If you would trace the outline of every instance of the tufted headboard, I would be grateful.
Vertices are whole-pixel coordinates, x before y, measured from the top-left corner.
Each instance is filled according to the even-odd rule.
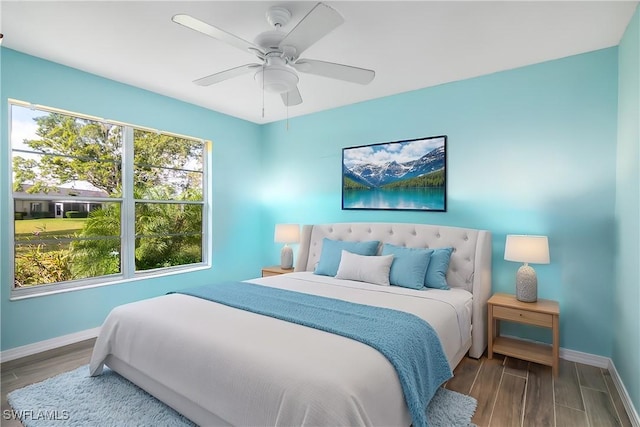
[[[480,358],[487,345],[487,334],[486,330],[487,314],[486,303],[491,293],[491,233],[485,230],[420,224],[398,223],[333,223],[335,224],[305,225],[302,230],[301,242],[298,253],[295,271],[313,271],[320,257],[323,238],[350,241],[368,241],[375,240],[401,246],[420,248],[454,247],[447,274],[447,281],[450,286],[465,289],[473,293],[472,334],[472,344],[469,352],[472,357]]]

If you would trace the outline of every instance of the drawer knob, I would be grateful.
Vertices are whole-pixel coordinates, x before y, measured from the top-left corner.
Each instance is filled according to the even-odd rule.
[[[521,318],[523,314],[521,313],[519,313],[519,315]]]

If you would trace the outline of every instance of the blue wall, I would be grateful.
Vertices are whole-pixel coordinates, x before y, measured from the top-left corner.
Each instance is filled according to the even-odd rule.
[[[252,245],[251,241],[256,240],[260,230],[260,214],[259,193],[253,190],[260,177],[259,170],[260,126],[146,91],[102,78],[4,48],[0,48],[1,86],[0,102],[1,132],[0,168],[2,172],[0,194],[0,270],[1,350],[7,349],[100,326],[111,308],[121,304],[162,294],[172,289],[218,280],[242,279],[259,276],[262,258],[259,244]],[[211,269],[182,275],[138,281],[16,301],[9,301],[11,284],[9,251],[13,240],[8,234],[9,192],[9,143],[7,129],[7,98],[49,106],[206,139],[213,141],[213,161],[210,168],[211,183],[213,252]]]
[[[278,263],[278,246],[272,243],[273,225],[278,222],[384,221],[429,223],[489,229],[493,232],[494,292],[513,292],[515,274],[519,264],[503,261],[505,235],[513,233],[549,235],[551,264],[535,266],[538,273],[540,297],[558,300],[561,306],[561,345],[566,348],[609,357],[612,353],[614,250],[614,212],[616,185],[617,48],[612,48],[352,105],[290,120],[288,132],[283,121],[263,126],[264,215],[263,220],[265,263]],[[443,134],[448,135],[448,212],[341,211],[341,148],[351,146]],[[535,339],[548,339],[547,335],[531,330],[516,331]]]
[[[640,408],[640,245],[640,8],[637,9],[624,35],[619,47],[618,153],[616,196],[616,235],[617,241],[616,282],[614,302],[614,343],[612,359],[633,401],[636,408]]]

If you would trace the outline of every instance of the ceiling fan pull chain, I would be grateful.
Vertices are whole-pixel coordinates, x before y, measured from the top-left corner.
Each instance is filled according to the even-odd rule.
[[[286,103],[286,127],[287,133],[289,130],[289,92],[287,92],[286,97],[287,102]]]

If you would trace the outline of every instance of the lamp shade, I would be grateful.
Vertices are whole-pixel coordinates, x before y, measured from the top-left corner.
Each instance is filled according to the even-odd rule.
[[[506,235],[506,241],[504,259],[510,261],[538,264],[546,264],[550,263],[548,240],[547,236],[519,235]]]
[[[275,229],[274,237],[274,241],[278,243],[298,243],[300,240],[300,229],[298,224],[276,224]]]

